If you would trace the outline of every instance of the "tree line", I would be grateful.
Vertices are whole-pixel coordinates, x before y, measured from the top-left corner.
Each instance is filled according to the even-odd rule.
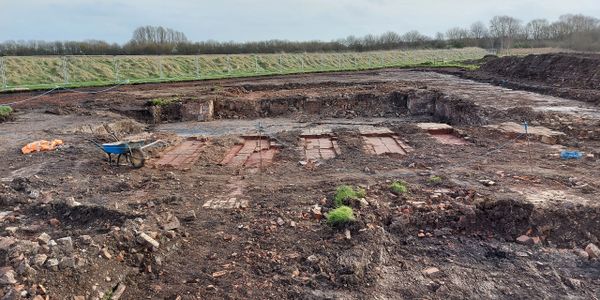
[[[380,50],[430,48],[439,49],[448,48],[479,47],[493,49],[527,48],[534,47],[557,47],[583,51],[600,51],[600,19],[580,14],[567,14],[553,22],[543,19],[535,19],[526,23],[510,16],[495,16],[486,24],[479,21],[468,27],[453,27],[444,32],[439,32],[433,36],[428,36],[413,30],[402,34],[390,31],[379,35],[353,36],[331,41],[298,41],[276,40],[249,42],[189,41],[183,32],[159,26],[144,26],[134,30],[131,40],[122,45],[98,40],[74,41],[7,41],[0,43],[0,55],[123,55],[178,54],[182,55],[203,54],[279,53],[326,52],[354,51],[358,52]]]

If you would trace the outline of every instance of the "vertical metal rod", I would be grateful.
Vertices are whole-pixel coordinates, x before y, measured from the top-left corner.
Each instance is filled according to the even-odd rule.
[[[254,56],[255,68],[255,73],[258,73],[259,71],[259,56],[255,54]]]
[[[284,72],[282,61],[282,54],[280,54],[278,58],[279,69],[281,74]]]
[[[159,71],[160,75],[160,79],[163,80],[164,78],[163,68],[162,61],[162,56],[159,56],[158,59]]]
[[[117,56],[114,56],[113,59],[113,66],[114,72],[116,83],[119,83],[120,80],[119,75],[119,66]]]
[[[68,65],[67,57],[65,56],[62,57],[62,62],[63,76],[64,84],[69,84],[68,68],[67,63]]]
[[[528,122],[526,121],[525,120],[524,125],[525,131],[527,139],[528,154],[529,158],[529,162],[530,172],[533,172],[532,166],[531,164],[532,158],[530,142],[530,137],[528,131]]]
[[[301,54],[300,58],[301,60],[301,72],[304,72],[304,55],[306,54],[302,53],[304,54]]]
[[[2,82],[3,90],[6,90],[7,88],[7,83],[6,72],[5,61],[4,57],[0,56],[0,75],[2,78]]]
[[[195,57],[195,71],[196,79],[200,79],[200,70],[199,57],[197,54]]]
[[[230,55],[227,55],[226,57],[226,61],[227,73],[230,74],[231,74],[231,70]]]

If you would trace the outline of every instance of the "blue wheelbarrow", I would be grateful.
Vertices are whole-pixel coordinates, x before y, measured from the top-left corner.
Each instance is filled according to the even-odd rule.
[[[143,167],[146,159],[146,155],[144,149],[151,147],[160,143],[164,143],[161,139],[145,145],[145,141],[121,141],[110,143],[105,143],[101,144],[96,142],[92,140],[88,140],[99,148],[108,155],[110,165],[119,165],[121,157],[125,157],[126,161],[131,164],[135,168],[139,168]],[[117,155],[116,161],[113,161],[113,155]]]

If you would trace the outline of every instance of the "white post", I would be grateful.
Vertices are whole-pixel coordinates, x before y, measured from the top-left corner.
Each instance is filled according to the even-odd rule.
[[[227,55],[226,57],[227,69],[227,73],[230,74],[231,72],[231,66],[230,59],[230,55]]]
[[[259,59],[258,55],[255,54],[254,56],[255,68],[255,73],[259,73]]]
[[[67,63],[68,65],[67,57],[65,56],[62,57],[62,62],[63,74],[64,84],[69,84],[68,67]]]
[[[279,66],[280,74],[283,73],[282,55],[281,53],[278,58],[278,62]]]
[[[3,90],[6,90],[7,88],[6,70],[4,57],[0,56],[0,75],[2,79],[2,82]]]
[[[119,83],[119,67],[118,63],[117,56],[114,56],[113,59],[113,66],[115,78],[116,83]]]
[[[158,63],[159,67],[160,79],[163,80],[164,78],[163,68],[162,61],[162,56],[158,56]]]
[[[197,54],[195,57],[195,69],[196,79],[200,79],[200,70],[199,57]]]

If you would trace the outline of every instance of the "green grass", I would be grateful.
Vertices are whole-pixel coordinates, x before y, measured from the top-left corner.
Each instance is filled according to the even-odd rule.
[[[147,104],[150,106],[166,106],[172,103],[177,101],[179,99],[168,99],[160,98],[156,98],[148,101]]]
[[[397,195],[404,194],[408,192],[408,187],[406,182],[400,181],[395,181],[390,185],[390,189],[393,193]]]
[[[365,190],[360,188],[354,188],[350,186],[346,185],[342,185],[337,188],[334,197],[334,203],[335,207],[341,207],[345,205],[347,200],[351,200],[355,199],[364,198],[366,194]]]
[[[429,177],[427,181],[429,185],[438,185],[442,183],[443,179],[442,177],[435,175],[433,175]]]
[[[0,120],[4,120],[8,118],[12,114],[13,110],[11,107],[7,106],[0,106]]]
[[[329,212],[327,216],[327,222],[329,225],[336,226],[351,222],[355,220],[355,217],[352,208],[347,206],[341,206]]]
[[[29,89],[45,89],[57,87],[87,87],[111,85],[118,83],[138,83],[169,82],[286,74],[360,70],[394,67],[406,68],[423,66],[432,67],[455,67],[472,68],[477,67],[460,63],[461,61],[479,59],[488,53],[484,49],[476,48],[451,49],[361,52],[284,54],[264,54],[171,56],[69,56],[64,58],[56,56],[37,56],[1,57],[5,77],[0,79],[0,90]]]

